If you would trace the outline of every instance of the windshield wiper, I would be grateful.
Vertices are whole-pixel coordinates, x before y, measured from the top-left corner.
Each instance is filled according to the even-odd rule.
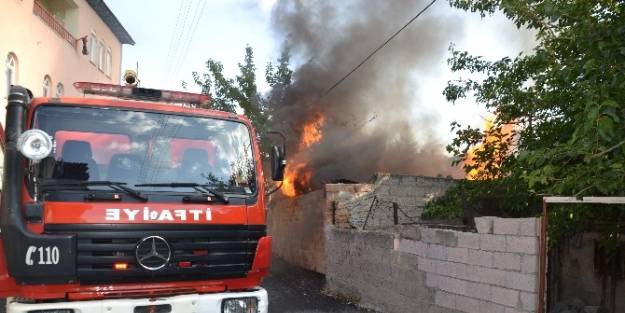
[[[171,182],[169,183],[154,183],[138,184],[134,186],[139,187],[162,187],[181,188],[185,187],[194,189],[199,192],[203,193],[207,193],[217,198],[227,204],[229,201],[228,197],[222,193],[213,189],[207,184],[202,184],[191,182]]]
[[[53,179],[46,179],[41,182],[41,187],[47,189],[59,189],[57,188],[49,188],[57,186],[59,187],[76,186],[82,187],[85,186],[105,186],[109,187],[114,190],[119,192],[121,191],[142,201],[147,203],[148,198],[138,191],[129,187],[127,187],[125,182],[105,181],[89,181],[75,180]]]

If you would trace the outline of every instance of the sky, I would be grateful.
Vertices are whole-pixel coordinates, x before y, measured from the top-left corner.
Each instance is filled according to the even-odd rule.
[[[191,75],[193,71],[203,72],[205,62],[210,58],[220,61],[224,64],[224,74],[228,77],[234,77],[238,70],[237,65],[243,58],[245,46],[249,44],[254,50],[258,81],[261,91],[267,91],[268,87],[263,78],[265,65],[278,57],[283,38],[271,29],[271,10],[275,0],[156,0],[146,1],[104,0],[137,43],[133,46],[124,45],[122,57],[122,72],[126,69],[134,69],[138,66],[140,83],[142,87],[180,90],[182,81],[188,82],[190,91],[200,91],[193,85]],[[457,30],[455,45],[460,50],[467,50],[488,60],[494,60],[506,56],[514,56],[523,51],[529,52],[532,47],[532,38],[527,31],[520,31],[501,14],[483,19],[478,15],[450,8],[446,1],[438,1],[432,9],[452,11],[451,18],[460,19],[462,27]],[[415,83],[420,85],[414,99],[429,99],[431,114],[437,119],[435,133],[441,141],[447,143],[454,137],[450,130],[449,124],[454,121],[473,126],[482,126],[488,114],[485,109],[470,99],[453,104],[446,101],[442,92],[449,80],[457,79],[461,75],[451,72],[446,62],[450,54],[443,54],[437,65],[439,70],[426,77],[415,77]],[[380,44],[387,39],[380,38]],[[395,40],[402,40],[400,35]]]

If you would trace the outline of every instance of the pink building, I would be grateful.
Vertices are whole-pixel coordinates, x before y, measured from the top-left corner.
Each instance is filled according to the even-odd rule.
[[[30,89],[35,96],[76,96],[80,93],[71,85],[77,81],[86,81],[119,84],[121,77],[122,44],[134,45],[134,41],[105,3],[101,0],[1,0],[0,5],[0,91],[0,101],[5,105],[9,84],[20,84]],[[0,109],[0,121],[4,122],[5,109]]]

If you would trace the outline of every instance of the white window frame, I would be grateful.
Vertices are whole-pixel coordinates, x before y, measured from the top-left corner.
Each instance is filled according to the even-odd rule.
[[[98,44],[98,69],[101,69],[99,70],[104,71],[105,50],[104,40],[100,40]]]
[[[90,36],[89,43],[89,58],[91,63],[95,65],[97,65],[98,47],[98,41],[96,33],[92,31]]]
[[[112,50],[109,46],[106,51],[105,62],[105,72],[106,76],[110,78],[112,73]]]
[[[55,95],[55,97],[60,97],[64,96],[64,85],[60,82],[58,82],[56,86]]]
[[[51,97],[52,87],[53,85],[52,80],[50,76],[46,74],[44,77],[42,87],[42,96],[45,97]]]

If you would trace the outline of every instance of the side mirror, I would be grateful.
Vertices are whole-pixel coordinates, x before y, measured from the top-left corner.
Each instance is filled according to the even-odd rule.
[[[271,151],[271,176],[274,181],[283,181],[284,177],[284,172],[286,164],[286,159],[285,161],[283,149],[279,147],[274,145]]]

